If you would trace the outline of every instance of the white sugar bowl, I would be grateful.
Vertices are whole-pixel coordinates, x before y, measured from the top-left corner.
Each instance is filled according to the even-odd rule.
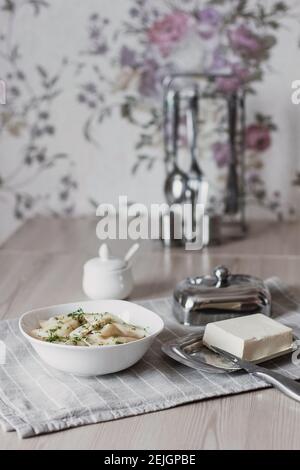
[[[83,290],[88,297],[93,300],[104,299],[117,299],[121,300],[127,298],[132,291],[134,285],[133,281],[131,259],[138,249],[140,245],[134,244],[123,259],[121,258],[111,256],[110,252],[106,244],[101,244],[99,251],[99,257],[90,259],[84,264],[83,271]]]

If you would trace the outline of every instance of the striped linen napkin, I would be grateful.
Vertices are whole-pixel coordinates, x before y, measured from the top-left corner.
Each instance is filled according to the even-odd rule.
[[[170,297],[140,302],[146,307],[158,313],[165,321],[165,328],[143,359],[130,369],[110,375],[88,378],[77,377],[59,372],[44,364],[18,330],[18,319],[8,320],[0,322],[0,340],[6,344],[6,359],[5,364],[0,365],[0,422],[4,431],[16,431],[19,437],[23,438],[88,424],[118,419],[124,417],[171,408],[181,404],[268,387],[265,383],[243,372],[216,374],[209,374],[186,367],[163,355],[161,348],[162,343],[173,338],[186,334],[187,330],[176,322],[172,315]],[[293,328],[296,335],[300,335],[300,294],[299,301],[279,279],[271,278],[266,281],[271,290],[273,303],[272,317]],[[300,364],[289,355],[272,361],[272,369],[279,371],[293,378],[300,378]]]

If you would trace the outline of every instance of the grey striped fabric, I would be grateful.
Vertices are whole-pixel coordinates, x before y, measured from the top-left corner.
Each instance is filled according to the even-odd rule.
[[[186,333],[186,329],[178,324],[172,316],[170,298],[142,301],[146,307],[155,311],[162,317],[165,323],[165,328],[150,350],[138,364],[125,371],[115,374],[93,378],[81,378],[65,374],[50,368],[40,360],[29,344],[19,333],[17,319],[0,322],[0,340],[5,342],[7,349],[6,365],[0,366],[0,421],[4,431],[16,431],[19,437],[23,438],[73,427],[166,409],[185,403],[267,387],[263,382],[242,372],[231,374],[208,374],[185,367],[163,355],[160,348],[163,342]],[[300,335],[300,300],[296,299],[294,294],[275,277],[267,281],[272,292],[273,308],[273,316],[283,323],[292,327],[296,335]],[[273,361],[272,368],[294,378],[300,378],[300,367],[288,356]]]

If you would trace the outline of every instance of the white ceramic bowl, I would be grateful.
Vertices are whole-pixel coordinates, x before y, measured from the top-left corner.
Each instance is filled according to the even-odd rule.
[[[30,311],[23,314],[19,322],[19,326],[22,333],[42,359],[50,366],[65,372],[83,376],[91,376],[108,374],[126,369],[139,361],[149,348],[154,339],[163,329],[163,321],[157,314],[137,304],[121,300],[100,300],[98,301],[87,301],[51,306]],[[108,312],[117,315],[124,321],[147,329],[147,336],[139,340],[121,345],[95,346],[77,346],[51,343],[42,341],[31,336],[31,331],[39,326],[38,320],[46,319],[59,314],[66,314],[78,309],[82,308],[85,312]]]

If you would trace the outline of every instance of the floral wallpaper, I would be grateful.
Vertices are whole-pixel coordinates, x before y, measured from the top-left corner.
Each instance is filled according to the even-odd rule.
[[[0,106],[0,240],[5,238],[23,221],[37,214],[69,216],[93,212],[98,202],[115,200],[119,194],[127,194],[130,199],[145,202],[163,200],[164,160],[162,141],[162,79],[169,72],[195,70],[208,73],[233,73],[233,78],[218,78],[213,86],[224,94],[244,87],[247,92],[246,159],[246,190],[249,206],[281,218],[293,216],[295,211],[295,177],[298,173],[298,139],[292,146],[290,130],[285,128],[286,115],[297,117],[289,99],[290,85],[297,71],[299,15],[296,1],[219,0],[86,0],[82,3],[78,0],[0,0],[0,79],[5,80],[7,91],[6,104]],[[225,177],[230,154],[224,122],[224,107],[222,103],[203,105],[200,117],[201,138],[199,154],[208,179],[221,184]],[[269,105],[277,100],[282,78],[284,93],[278,106]],[[181,144],[185,145],[183,120]],[[289,44],[289,57],[284,53]]]

